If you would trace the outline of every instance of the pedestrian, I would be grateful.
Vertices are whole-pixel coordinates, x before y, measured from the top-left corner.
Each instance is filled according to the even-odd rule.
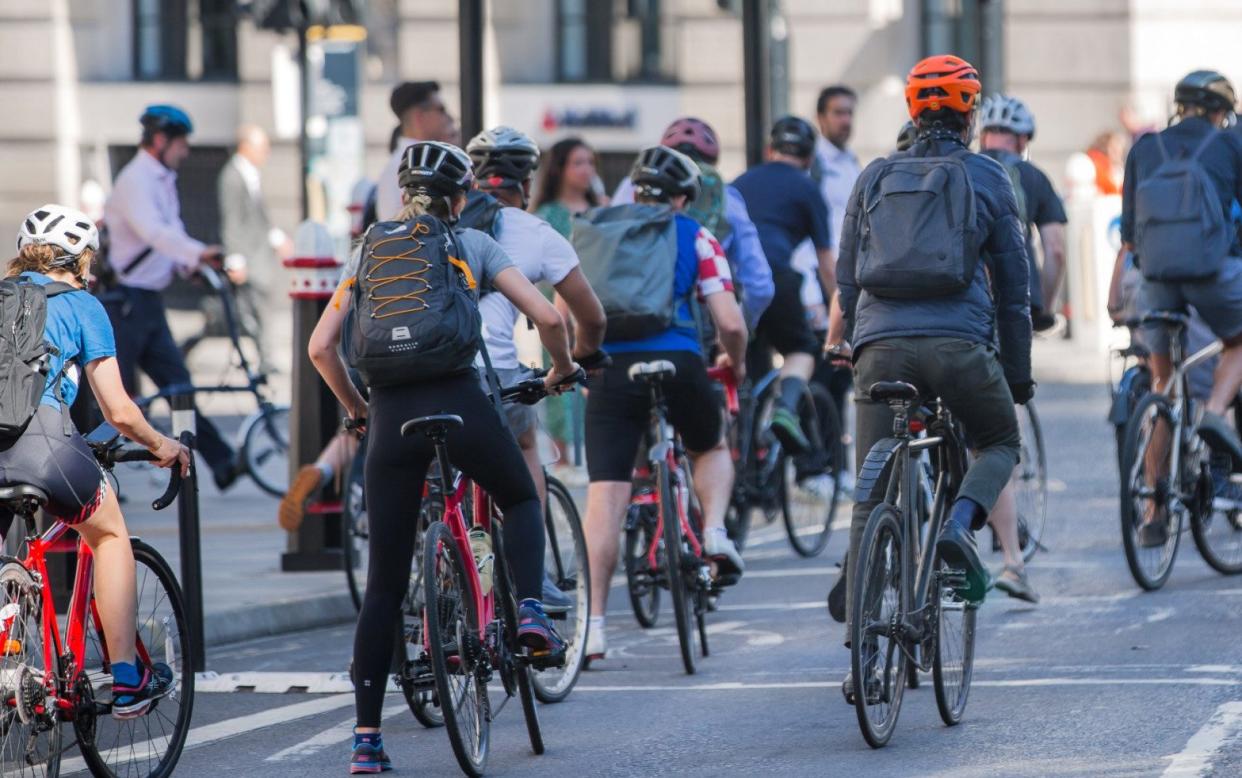
[[[193,385],[182,354],[168,326],[162,295],[177,273],[193,273],[202,263],[221,264],[222,247],[205,244],[186,234],[176,187],[177,171],[190,152],[189,135],[194,131],[190,116],[173,105],[151,105],[141,115],[142,137],[137,155],[119,172],[104,210],[104,221],[110,237],[109,262],[119,285],[104,296],[105,308],[116,334],[117,357],[124,385],[131,395],[138,394],[137,371],[138,367],[161,388]],[[216,486],[223,491],[233,484],[240,474],[235,453],[208,419],[196,411],[197,447],[210,466]]]
[[[1093,163],[1096,172],[1095,179],[1097,193],[1104,196],[1121,194],[1121,182],[1127,150],[1124,138],[1121,134],[1110,130],[1103,132],[1096,136],[1085,153]]]
[[[404,82],[394,88],[390,96],[390,107],[399,122],[390,143],[391,157],[376,181],[376,216],[378,220],[394,220],[402,209],[401,190],[398,181],[398,171],[405,149],[417,141],[436,141],[457,144],[459,140],[460,129],[441,97],[439,83],[435,81]]]
[[[566,238],[571,237],[572,217],[595,207],[607,204],[607,198],[600,193],[596,153],[582,138],[570,137],[553,144],[548,154],[548,161],[540,176],[532,210]]]
[[[278,276],[277,263],[292,254],[292,243],[285,233],[271,224],[262,192],[260,174],[270,155],[270,142],[265,132],[257,125],[243,125],[238,132],[236,152],[219,173],[217,190],[220,218],[220,233],[225,255],[224,267],[234,287],[234,294],[242,332],[253,339],[258,350],[261,372],[270,372],[270,356],[263,342],[264,312],[269,309]]]

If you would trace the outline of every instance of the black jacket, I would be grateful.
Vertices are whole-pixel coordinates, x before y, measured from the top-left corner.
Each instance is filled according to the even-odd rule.
[[[860,231],[862,195],[878,173],[880,160],[873,162],[862,173],[849,200],[843,228],[837,272],[843,310],[852,327],[856,355],[869,342],[890,338],[925,337],[954,337],[999,348],[1002,367],[1010,385],[1031,381],[1030,355],[1031,333],[1028,262],[1010,176],[998,162],[977,153],[963,158],[975,195],[978,231],[978,249],[984,261],[978,263],[972,286],[954,295],[916,299],[879,298],[862,290],[854,280]],[[893,156],[946,156],[962,145],[957,139],[922,139],[909,149]]]

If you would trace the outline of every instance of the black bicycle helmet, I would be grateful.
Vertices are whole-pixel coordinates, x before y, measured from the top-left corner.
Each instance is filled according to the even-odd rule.
[[[691,201],[698,197],[700,182],[699,166],[689,157],[678,150],[660,145],[644,148],[639,154],[629,175],[638,195],[664,201],[676,195],[686,195]]]
[[[469,141],[466,150],[473,164],[475,174],[481,185],[490,188],[501,188],[518,186],[527,181],[538,167],[540,154],[537,144],[525,133],[507,126],[501,126],[481,132]]]
[[[1209,112],[1224,110],[1233,111],[1237,100],[1235,90],[1229,81],[1219,72],[1211,70],[1198,70],[1188,74],[1177,83],[1174,94],[1174,101],[1180,105],[1201,107]]]
[[[912,121],[907,121],[902,127],[897,137],[896,146],[896,151],[904,151],[911,147],[917,141],[918,133],[918,129]]]
[[[404,152],[398,170],[398,181],[401,187],[409,192],[444,197],[452,197],[471,188],[474,178],[472,163],[468,155],[462,149],[447,143],[432,141],[420,141],[409,146]]]
[[[772,127],[770,134],[770,146],[775,151],[802,159],[809,158],[814,152],[816,141],[816,132],[809,122],[796,116],[788,115],[776,121]]]

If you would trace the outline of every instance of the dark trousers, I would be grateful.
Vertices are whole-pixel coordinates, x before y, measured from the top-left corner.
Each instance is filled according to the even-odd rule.
[[[133,396],[138,391],[137,370],[141,369],[161,390],[174,385],[192,386],[191,376],[169,328],[160,292],[120,286],[104,303],[115,333],[119,367],[126,390]],[[234,453],[213,424],[196,410],[197,448],[214,472],[232,466]]]
[[[938,337],[882,339],[863,346],[855,362],[856,402],[856,471],[860,471],[867,454],[876,442],[892,435],[893,413],[887,403],[872,402],[867,395],[870,385],[880,381],[904,381],[917,386],[924,397],[938,397],[961,424],[975,454],[956,496],[970,498],[990,513],[1019,460],[1020,435],[1012,396],[995,352],[987,346],[956,338]],[[850,535],[849,558],[852,567],[869,516],[879,500],[871,500],[854,505]],[[852,597],[853,569],[847,579],[847,603]],[[882,497],[884,489],[872,493]]]

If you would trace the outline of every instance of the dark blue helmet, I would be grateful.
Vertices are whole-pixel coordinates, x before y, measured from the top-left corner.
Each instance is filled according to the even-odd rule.
[[[147,107],[140,118],[140,122],[145,132],[156,132],[173,136],[188,135],[193,132],[193,124],[188,114],[178,107],[166,104],[155,104]]]

